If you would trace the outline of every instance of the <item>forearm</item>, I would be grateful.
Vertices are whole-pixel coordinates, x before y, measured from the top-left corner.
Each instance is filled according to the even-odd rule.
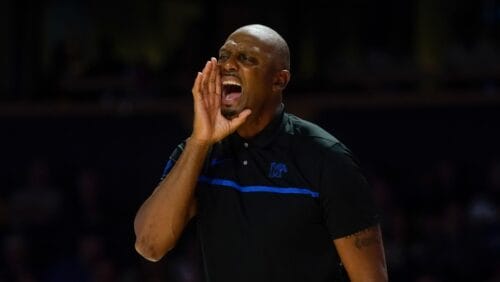
[[[174,247],[184,228],[194,213],[195,205],[194,192],[197,181],[210,145],[197,142],[190,139],[187,142],[183,152],[170,172],[165,179],[163,179],[148,199],[143,203],[136,216],[134,223],[134,227],[136,238],[136,250],[145,258],[153,261],[157,261],[167,252]]]
[[[211,145],[229,135],[242,125],[250,114],[252,110],[246,109],[230,120],[221,115],[221,83],[217,59],[213,58],[205,64],[203,71],[197,74],[192,90],[194,102],[194,112],[193,131],[191,137],[187,142],[183,152],[172,169],[167,176],[158,186],[152,194],[144,203],[139,210],[134,221],[134,228],[136,236],[136,250],[147,259],[154,261],[158,260],[173,247],[188,222],[195,212],[196,204],[194,197],[194,191],[204,162]]]

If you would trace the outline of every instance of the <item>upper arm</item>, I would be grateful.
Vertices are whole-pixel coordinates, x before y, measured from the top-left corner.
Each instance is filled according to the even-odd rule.
[[[349,150],[340,143],[336,143],[325,151],[323,158],[323,164],[321,178],[321,187],[320,200],[322,207],[326,226],[351,281],[387,281],[387,272],[381,232],[379,224],[379,213],[374,201],[371,187],[358,162]]]
[[[377,225],[361,231],[341,238],[335,239],[333,242],[351,281],[387,281],[388,277],[381,231],[379,225]]]
[[[325,223],[330,235],[334,239],[341,238],[379,223],[379,213],[374,201],[372,189],[359,164],[347,148],[343,147],[338,143],[333,146],[324,152],[322,162],[320,181],[320,202],[322,207]]]

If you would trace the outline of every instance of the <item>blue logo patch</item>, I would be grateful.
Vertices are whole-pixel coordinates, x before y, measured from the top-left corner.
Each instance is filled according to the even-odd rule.
[[[287,167],[284,163],[272,162],[270,166],[269,175],[268,173],[269,178],[282,178],[282,176],[286,173],[288,172]]]

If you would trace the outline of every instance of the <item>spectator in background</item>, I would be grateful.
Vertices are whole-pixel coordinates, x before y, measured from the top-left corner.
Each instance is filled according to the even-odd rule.
[[[3,243],[1,246],[0,271],[0,281],[3,282],[11,281],[26,282],[34,282],[39,281],[36,277],[36,270],[32,258],[30,255],[33,251],[28,244],[26,239],[24,236],[17,234],[10,234],[4,238]]]
[[[59,219],[61,214],[61,210],[63,202],[63,197],[58,189],[52,185],[50,174],[51,170],[47,160],[41,158],[39,159],[34,159],[27,169],[26,186],[14,190],[9,199],[9,215],[16,215],[9,218],[11,225],[16,229],[23,229],[32,230],[50,227],[54,227]]]
[[[97,171],[91,168],[83,168],[78,173],[76,179],[76,198],[73,204],[75,215],[72,219],[77,219],[79,230],[98,230],[104,226],[104,221],[102,209],[103,209],[102,202],[102,195],[100,183],[100,178]]]
[[[29,251],[27,255],[28,259],[32,262],[33,269],[37,273],[43,269],[53,259],[58,255],[55,251],[59,245],[58,239],[61,235],[59,231],[62,221],[64,196],[61,192],[59,188],[55,185],[51,176],[52,168],[49,164],[49,161],[43,157],[35,158],[27,165],[26,184],[18,189],[13,189],[8,202],[8,227],[12,233],[22,235],[22,240],[29,242]]]

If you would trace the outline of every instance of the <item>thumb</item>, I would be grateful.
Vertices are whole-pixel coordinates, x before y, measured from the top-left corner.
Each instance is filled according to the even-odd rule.
[[[237,115],[239,116],[232,118],[234,119],[230,120],[230,125],[229,123],[230,131],[232,132],[238,128],[241,124],[243,124],[251,113],[251,111],[250,109],[246,109],[244,110]]]

